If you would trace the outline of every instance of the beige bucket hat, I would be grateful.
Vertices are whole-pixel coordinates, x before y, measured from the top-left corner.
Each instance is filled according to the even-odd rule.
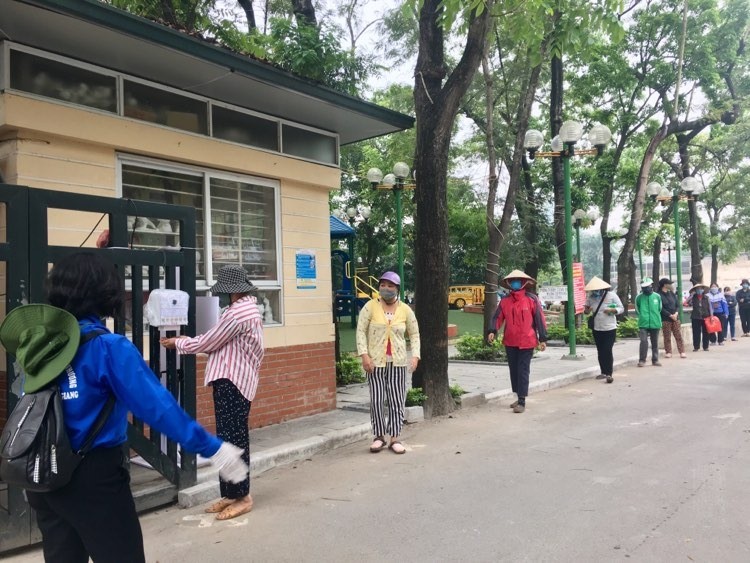
[[[527,280],[531,284],[536,284],[536,280],[520,270],[513,270],[500,282],[500,286],[510,290],[509,282],[510,280],[517,279]]]
[[[585,291],[592,291],[604,289],[611,289],[612,286],[600,278],[595,275],[588,283],[585,287],[584,286]]]

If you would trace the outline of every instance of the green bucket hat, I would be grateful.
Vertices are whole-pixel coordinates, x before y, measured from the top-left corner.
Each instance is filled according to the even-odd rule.
[[[70,363],[76,354],[80,340],[80,329],[76,318],[66,310],[43,304],[30,304],[13,309],[0,325],[0,341],[8,353],[15,356],[25,375],[24,392],[29,393],[37,391],[56,379]]]

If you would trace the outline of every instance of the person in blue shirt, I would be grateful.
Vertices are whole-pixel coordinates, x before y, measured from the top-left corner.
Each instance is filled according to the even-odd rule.
[[[149,368],[138,350],[125,336],[109,333],[101,318],[119,315],[125,298],[122,284],[113,264],[96,252],[79,252],[61,259],[49,273],[45,283],[48,303],[77,317],[82,335],[95,330],[106,332],[80,346],[69,366],[57,380],[62,395],[65,424],[73,449],[78,449],[111,394],[116,398],[114,407],[91,449],[78,466],[70,482],[62,488],[46,493],[26,492],[29,503],[35,511],[42,538],[45,562],[86,562],[90,558],[97,562],[145,562],[142,534],[129,484],[126,455],[128,412],[181,445],[185,450],[198,453],[212,461],[223,478],[237,483],[247,477],[248,467],[241,459],[242,450],[211,435],[185,412]]]
[[[708,300],[712,314],[718,318],[721,323],[722,330],[717,333],[710,333],[709,338],[711,345],[715,345],[718,338],[718,346],[724,346],[725,334],[723,328],[727,321],[729,314],[729,309],[727,301],[724,295],[716,283],[712,283],[709,290]]]

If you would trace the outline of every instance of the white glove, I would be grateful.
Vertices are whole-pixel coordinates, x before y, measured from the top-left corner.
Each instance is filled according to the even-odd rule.
[[[241,457],[244,452],[244,450],[233,445],[227,442],[223,442],[218,451],[212,456],[209,459],[213,465],[218,469],[221,478],[232,483],[240,483],[248,477],[249,469]]]

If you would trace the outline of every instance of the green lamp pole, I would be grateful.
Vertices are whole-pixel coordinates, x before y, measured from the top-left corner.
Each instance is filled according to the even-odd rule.
[[[696,200],[699,195],[705,191],[704,187],[699,180],[689,175],[682,180],[679,187],[674,189],[674,193],[666,187],[662,187],[658,182],[652,182],[647,185],[646,190],[647,195],[658,201],[664,203],[671,200],[673,207],[674,233],[674,240],[677,280],[677,293],[679,312],[679,318],[682,322],[683,312],[683,276],[681,252],[680,220],[679,209],[679,202],[682,200]]]
[[[397,249],[398,273],[401,280],[400,291],[400,298],[403,302],[405,291],[404,268],[403,225],[402,192],[406,189],[413,189],[415,186],[406,182],[410,171],[409,166],[403,162],[397,162],[393,168],[393,173],[383,176],[383,173],[377,168],[371,168],[367,173],[367,179],[373,189],[383,189],[392,191],[394,196],[396,215]]]
[[[573,272],[573,245],[572,241],[573,231],[571,205],[570,159],[574,154],[583,155],[601,155],[605,146],[609,143],[612,135],[606,126],[600,124],[594,125],[588,135],[589,142],[596,148],[575,151],[574,146],[581,138],[583,133],[581,124],[575,121],[565,121],[560,128],[559,135],[552,140],[551,146],[552,152],[537,152],[543,143],[543,134],[537,130],[530,130],[526,132],[524,140],[524,147],[528,152],[530,161],[536,156],[547,158],[563,158],[564,181],[565,249],[567,296],[567,324],[569,336],[569,354],[563,359],[578,359],[576,350],[575,318],[576,314]]]

